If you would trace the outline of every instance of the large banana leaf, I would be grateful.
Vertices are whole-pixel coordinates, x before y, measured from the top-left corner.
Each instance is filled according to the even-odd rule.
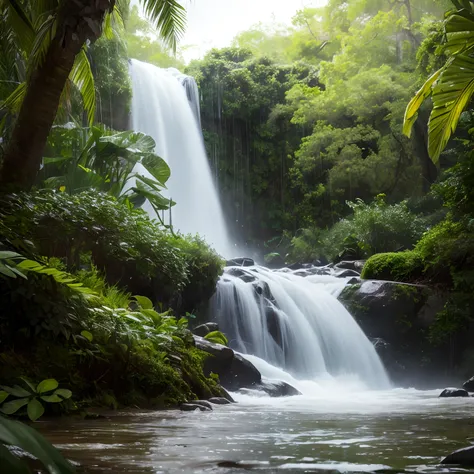
[[[411,136],[412,128],[417,118],[419,109],[425,100],[432,94],[432,90],[433,86],[438,79],[442,71],[442,68],[433,74],[424,84],[407,106],[404,118],[403,133],[409,137]]]
[[[429,131],[428,150],[433,162],[437,162],[441,153],[447,144],[452,134],[456,128],[461,114],[469,102],[474,92],[474,58],[463,54],[454,57],[445,67],[442,71],[437,82],[434,86],[432,95],[433,103],[433,109],[429,121]]]
[[[474,47],[474,16],[472,12],[464,9],[453,14],[448,17],[445,23],[446,41],[443,50],[450,55],[456,55],[468,51]]]

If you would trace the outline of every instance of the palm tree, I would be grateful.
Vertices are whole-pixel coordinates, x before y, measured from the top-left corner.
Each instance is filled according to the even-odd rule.
[[[95,94],[92,75],[85,51],[88,44],[97,40],[103,33],[111,30],[112,17],[120,22],[120,9],[123,0],[37,0],[33,2],[25,0],[0,0],[0,9],[4,19],[2,27],[8,31],[9,38],[17,46],[17,55],[21,58],[26,58],[27,69],[26,82],[20,85],[7,100],[7,106],[19,110],[3,158],[3,163],[0,173],[0,185],[13,185],[25,189],[31,187],[38,172],[47,138],[56,116],[65,87],[69,80],[76,84],[81,92],[90,123],[94,120]],[[185,25],[185,8],[175,0],[141,0],[145,13],[156,25],[162,39],[174,50]]]
[[[418,117],[418,113],[422,104],[428,97],[432,97],[433,107],[428,123],[428,151],[432,161],[436,164],[442,151],[446,146],[459,121],[460,116],[470,101],[474,91],[474,0],[451,0],[457,9],[448,12],[444,24],[445,36],[446,40],[442,48],[448,58],[445,64],[428,79],[408,105],[405,115],[404,124],[404,133],[409,136]]]

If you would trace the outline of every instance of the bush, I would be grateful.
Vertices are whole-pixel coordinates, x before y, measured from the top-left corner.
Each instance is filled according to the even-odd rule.
[[[356,259],[365,258],[380,252],[393,252],[410,249],[414,246],[426,229],[423,219],[409,211],[406,202],[390,205],[386,203],[384,195],[380,195],[370,204],[366,204],[361,200],[347,203],[353,210],[353,215],[338,222],[330,230],[323,230],[315,228],[304,230],[292,240],[292,246],[288,258],[289,262],[302,261],[310,261],[321,257],[333,261],[347,258]]]
[[[361,276],[364,279],[375,279],[402,282],[413,282],[422,278],[423,274],[423,265],[422,260],[418,252],[413,251],[407,251],[395,253],[387,253],[377,254],[370,257],[365,264]]]
[[[95,266],[105,275],[107,283],[112,286],[116,285],[128,292],[144,295],[168,305],[180,306],[180,302],[185,301],[188,306],[194,307],[211,296],[222,269],[222,260],[205,242],[196,237],[173,236],[169,231],[161,229],[145,212],[127,205],[106,194],[89,191],[73,195],[45,190],[33,193],[13,195],[0,199],[0,239],[16,249],[23,247],[25,241],[31,243],[22,251],[61,259],[69,271],[74,272]]]

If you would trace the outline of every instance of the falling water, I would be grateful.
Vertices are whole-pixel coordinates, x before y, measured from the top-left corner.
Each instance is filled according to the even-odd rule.
[[[288,273],[271,271],[262,267],[257,266],[244,269],[228,268],[219,283],[217,292],[212,301],[212,311],[222,331],[228,336],[231,347],[240,352],[257,356],[275,366],[283,368],[297,378],[314,380],[325,376],[356,375],[371,388],[385,388],[390,385],[383,366],[374,348],[356,322],[335,296],[345,286],[345,280],[334,277],[303,277]]]
[[[156,141],[156,153],[167,161],[172,171],[171,176],[167,184],[167,195],[178,204],[172,208],[172,223],[174,228],[182,233],[200,234],[222,255],[229,256],[233,253],[218,195],[213,182],[205,150],[199,123],[199,106],[197,88],[194,80],[174,70],[166,70],[132,59],[130,68],[133,88],[132,111],[133,129],[149,135]],[[154,216],[151,206],[145,204],[144,208]],[[142,166],[138,171],[145,172]]]

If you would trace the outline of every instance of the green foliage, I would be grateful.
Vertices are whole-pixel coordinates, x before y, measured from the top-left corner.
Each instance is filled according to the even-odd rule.
[[[43,404],[44,402],[49,403],[60,403],[70,398],[72,394],[71,390],[58,388],[59,384],[55,379],[48,379],[44,380],[37,385],[33,384],[26,379],[21,379],[28,388],[28,390],[16,384],[14,387],[5,386],[1,386],[0,397],[0,411],[6,415],[11,415],[16,413],[20,410],[25,407],[28,417],[31,421],[35,421],[43,415],[45,410]],[[11,397],[16,399],[10,400]]]
[[[142,204],[146,198],[156,211],[159,219],[159,211],[168,209],[174,203],[162,196],[161,192],[170,176],[170,168],[163,159],[154,154],[155,143],[152,138],[142,133],[129,131],[119,132],[108,130],[102,126],[95,126],[89,129],[78,127],[73,124],[54,127],[48,141],[47,158],[44,158],[44,169],[40,176],[43,187],[50,188],[73,194],[89,189],[104,191],[121,200],[127,199],[137,204]],[[139,172],[135,167],[140,162]],[[122,192],[127,184],[127,192]]]
[[[205,339],[211,342],[219,344],[226,346],[228,345],[228,340],[226,336],[220,331],[210,331],[205,337]]]
[[[31,472],[26,463],[9,450],[8,447],[16,447],[37,458],[43,465],[48,473],[53,474],[74,474],[76,471],[72,465],[47,441],[34,429],[22,423],[4,418],[0,415],[0,466],[3,472],[7,472],[10,474],[28,474]]]
[[[386,203],[384,195],[380,195],[370,204],[366,204],[361,200],[347,203],[353,211],[353,215],[340,221],[328,230],[313,228],[303,230],[293,239],[288,258],[289,261],[311,261],[323,257],[329,260],[348,258],[364,258],[380,252],[393,252],[412,248],[421,236],[425,229],[423,219],[415,215],[408,210],[406,202],[391,205]]]
[[[361,278],[368,279],[374,279],[403,282],[413,282],[423,278],[423,268],[422,257],[414,250],[401,252],[383,253],[374,255],[367,260],[362,271]]]

